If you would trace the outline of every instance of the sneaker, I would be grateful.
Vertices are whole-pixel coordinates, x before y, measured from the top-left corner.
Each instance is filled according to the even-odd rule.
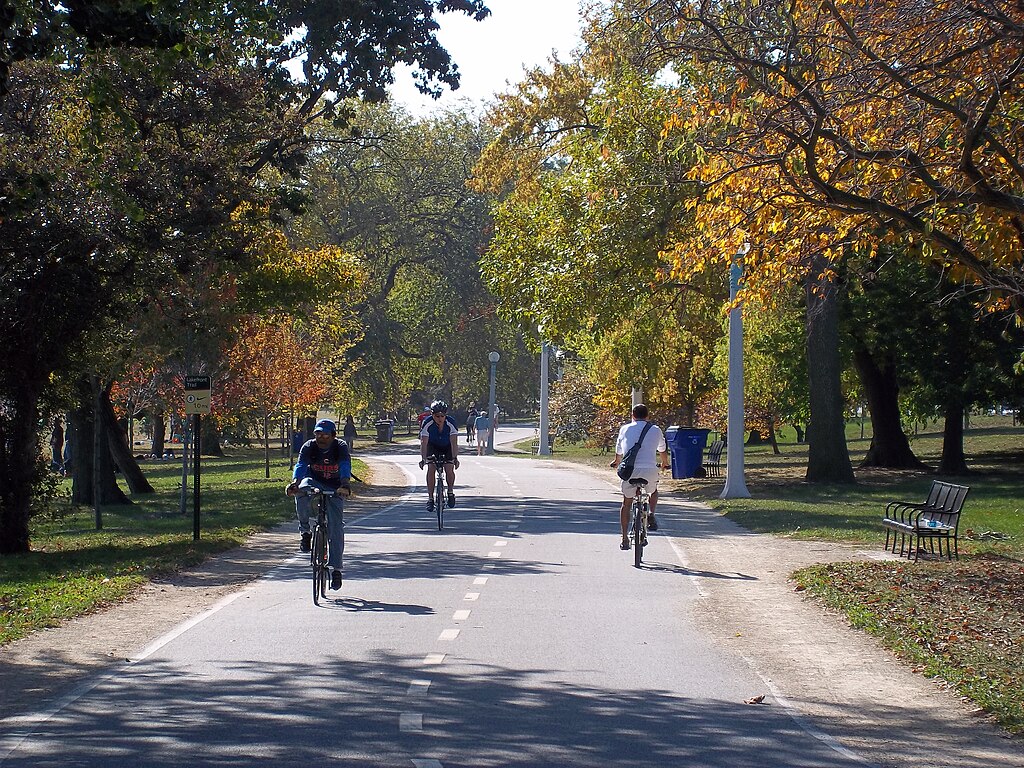
[[[449,491],[447,495],[447,503],[450,508],[455,508],[456,498],[453,492]]]
[[[620,543],[620,550],[628,551],[630,548],[630,544],[629,540],[624,538]]]
[[[434,510],[434,503],[433,498],[429,498],[427,502],[427,508],[428,512],[433,512]]]
[[[658,531],[658,524],[656,518],[652,512],[648,517],[648,530],[653,531]]]
[[[332,573],[330,589],[337,590],[341,588],[343,581],[342,571],[338,569],[334,569]]]
[[[311,533],[307,532],[303,532],[301,535],[300,546],[300,552],[307,553],[311,551]]]

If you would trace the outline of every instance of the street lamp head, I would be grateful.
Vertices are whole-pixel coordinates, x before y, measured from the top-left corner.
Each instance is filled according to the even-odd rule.
[[[493,351],[489,353],[488,358],[491,363],[497,363],[500,359],[500,355],[497,351]]]

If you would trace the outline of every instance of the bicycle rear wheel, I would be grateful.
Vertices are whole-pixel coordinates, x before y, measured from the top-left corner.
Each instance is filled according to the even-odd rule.
[[[435,494],[435,507],[437,518],[438,531],[443,529],[443,512],[446,499],[444,488],[444,471],[443,467],[439,467],[436,473]]]
[[[643,508],[639,501],[634,501],[632,508],[632,528],[634,543],[634,564],[636,568],[640,568],[642,563],[642,554],[645,543],[645,530]]]
[[[314,525],[311,547],[313,601],[315,605],[319,605],[320,596],[326,596],[327,572],[327,543],[325,531],[321,525]]]

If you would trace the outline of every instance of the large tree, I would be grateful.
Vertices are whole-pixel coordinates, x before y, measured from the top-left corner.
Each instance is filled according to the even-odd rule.
[[[698,87],[696,103],[683,102],[670,126],[694,135],[708,157],[698,168],[700,179],[710,185],[713,205],[700,218],[706,236],[699,251],[707,259],[719,259],[723,243],[748,240],[762,247],[748,263],[748,279],[773,285],[780,276],[809,269],[808,251],[821,252],[821,275],[830,276],[852,244],[869,250],[886,241],[901,241],[921,260],[943,266],[981,302],[1024,310],[1024,135],[1019,115],[1022,102],[1020,68],[1024,53],[1024,21],[1019,4],[1010,0],[922,3],[904,0],[881,4],[847,0],[753,0],[728,4],[703,0],[661,0],[651,3],[626,0],[620,4],[636,24],[649,30],[660,56],[702,68],[715,87]]]
[[[74,3],[54,6],[8,5],[0,19],[9,31],[0,50],[0,120],[5,141],[0,156],[4,258],[0,310],[5,320],[2,347],[7,358],[34,361],[0,379],[0,553],[27,550],[29,500],[35,475],[33,450],[38,404],[51,374],[70,361],[65,351],[82,341],[91,321],[127,317],[132,304],[160,296],[169,276],[190,274],[198,265],[225,264],[244,256],[244,234],[230,224],[232,212],[249,197],[274,205],[276,187],[256,175],[274,165],[291,174],[300,167],[304,125],[318,113],[335,113],[335,100],[355,96],[382,99],[395,61],[417,64],[423,88],[457,84],[457,71],[435,38],[435,13],[456,9],[481,19],[487,10],[477,1],[357,2],[328,8],[306,4],[242,7],[157,4]],[[286,60],[305,55],[305,80],[291,83],[283,66]],[[153,48],[148,56],[126,46]],[[29,63],[54,58],[58,65]]]
[[[420,121],[387,104],[355,109],[348,131],[324,124],[315,135],[325,150],[312,153],[306,191],[310,201],[304,216],[295,220],[288,233],[297,242],[326,241],[361,255],[368,271],[364,298],[346,308],[358,317],[366,330],[346,354],[344,366],[350,385],[336,403],[346,411],[374,418],[382,411],[404,413],[409,405],[416,407],[440,396],[461,408],[486,400],[489,350],[501,351],[502,404],[517,411],[527,404],[524,373],[534,368],[522,338],[495,314],[495,300],[482,281],[477,261],[490,236],[491,220],[485,197],[465,186],[487,137],[487,129],[471,116],[454,111]],[[529,390],[536,386],[531,372]]]

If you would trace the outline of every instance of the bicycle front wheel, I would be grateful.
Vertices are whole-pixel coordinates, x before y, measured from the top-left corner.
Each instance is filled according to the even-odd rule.
[[[443,468],[439,468],[436,474],[435,495],[435,507],[437,518],[437,524],[438,530],[443,530],[443,512],[446,499],[444,489]]]
[[[327,544],[326,533],[322,526],[316,525],[313,531],[311,546],[312,579],[313,601],[315,605],[319,605],[320,596],[326,596],[327,574]]]
[[[642,505],[635,501],[632,508],[632,530],[634,542],[634,564],[636,568],[640,568],[642,563],[642,554],[645,542],[645,529]]]

